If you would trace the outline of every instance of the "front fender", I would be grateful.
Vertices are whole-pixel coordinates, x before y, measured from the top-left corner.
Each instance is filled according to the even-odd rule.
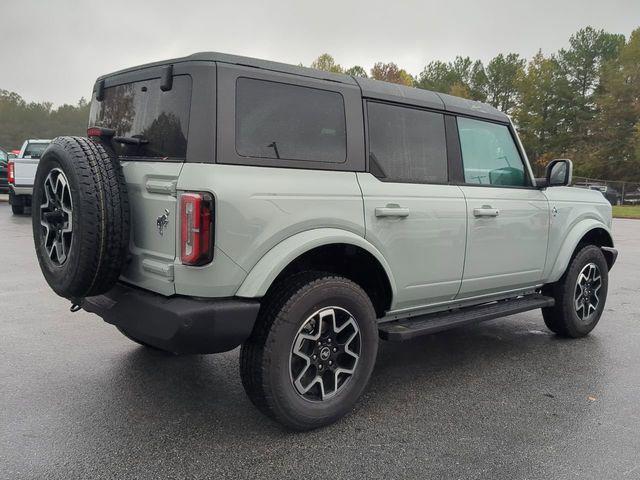
[[[290,263],[304,253],[321,246],[333,244],[349,244],[362,248],[371,254],[378,260],[388,277],[391,286],[393,298],[396,298],[396,285],[390,267],[380,252],[376,248],[363,238],[349,231],[333,228],[319,228],[305,231],[294,235],[282,241],[266,253],[251,270],[237,291],[235,296],[253,298],[264,296],[274,280]]]
[[[610,239],[612,238],[611,232],[608,226],[601,222],[592,218],[582,220],[572,227],[572,228],[566,236],[552,267],[548,277],[548,282],[551,283],[558,281],[565,271],[568,266],[572,256],[581,239],[590,231],[597,228],[606,231]]]

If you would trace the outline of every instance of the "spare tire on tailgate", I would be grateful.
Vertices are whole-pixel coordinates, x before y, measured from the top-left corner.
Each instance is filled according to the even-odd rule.
[[[77,303],[81,298],[102,294],[114,286],[125,264],[128,252],[130,219],[127,188],[119,161],[113,153],[99,142],[80,137],[59,137],[53,140],[40,159],[34,184],[32,210],[33,237],[40,267],[47,282],[56,293]]]

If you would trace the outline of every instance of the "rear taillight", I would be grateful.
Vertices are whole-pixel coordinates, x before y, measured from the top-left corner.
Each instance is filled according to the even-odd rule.
[[[87,136],[90,138],[94,138],[107,139],[115,135],[115,130],[107,128],[101,127],[89,127],[87,130]]]
[[[186,265],[203,265],[212,261],[213,255],[213,244],[214,200],[211,194],[203,192],[197,193],[184,193],[180,195],[181,246],[181,262]]]
[[[15,165],[13,161],[9,161],[8,164],[8,182],[15,185]]]

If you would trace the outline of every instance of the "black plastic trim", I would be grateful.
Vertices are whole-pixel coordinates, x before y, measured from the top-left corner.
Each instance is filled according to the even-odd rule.
[[[177,353],[217,353],[231,350],[245,341],[251,333],[261,305],[258,300],[237,298],[237,297],[209,299],[180,296],[167,297],[119,283],[111,290],[103,295],[83,299],[81,303],[82,308],[103,318],[106,322],[126,329],[131,335],[148,344],[161,349]]]
[[[617,259],[618,255],[618,250],[612,247],[608,247],[605,246],[601,247],[601,251],[602,250],[608,265],[609,271],[613,267]]]
[[[393,341],[401,341],[458,327],[498,318],[539,308],[552,307],[555,303],[554,298],[537,294],[531,294],[525,296],[474,306],[443,312],[384,323],[379,326],[379,334],[382,339]]]

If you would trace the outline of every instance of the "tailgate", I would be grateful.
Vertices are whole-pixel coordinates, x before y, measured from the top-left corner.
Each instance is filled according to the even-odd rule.
[[[17,186],[27,186],[32,187],[34,183],[36,172],[38,166],[39,160],[38,158],[31,159],[27,158],[17,158],[13,160],[14,164],[15,184]]]
[[[176,208],[177,203],[176,192],[177,181],[183,163],[122,161],[123,171],[127,182],[131,216],[130,260],[121,277],[122,281],[165,295],[175,294],[174,279],[174,263],[176,255]]]

